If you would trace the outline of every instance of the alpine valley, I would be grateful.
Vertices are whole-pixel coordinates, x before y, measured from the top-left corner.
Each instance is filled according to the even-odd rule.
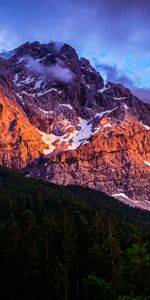
[[[67,44],[42,44],[36,42],[25,44],[10,52],[1,54],[0,61],[0,165],[22,170],[26,176],[44,180],[61,185],[79,185],[104,192],[131,206],[150,210],[150,105],[141,101],[131,93],[129,89],[120,84],[105,82],[99,72],[95,70],[87,59],[79,58],[75,50]]]

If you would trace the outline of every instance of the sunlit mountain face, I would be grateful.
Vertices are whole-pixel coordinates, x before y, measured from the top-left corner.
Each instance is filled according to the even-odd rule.
[[[132,206],[150,209],[149,199],[150,185],[150,122],[149,116],[150,106],[139,99],[124,85],[104,80],[100,73],[95,70],[87,59],[79,57],[74,48],[67,44],[54,43],[42,44],[35,42],[31,43],[27,42],[6,55],[0,58],[0,128],[1,132],[0,139],[1,150],[0,155],[0,164],[23,170],[25,175],[64,185],[79,185],[102,191]]]
[[[1,138],[0,142],[2,150],[0,156],[0,163],[13,168],[24,169],[27,176],[32,176],[61,184],[74,184],[88,186],[94,189],[103,191],[135,206],[149,206],[149,173],[150,169],[149,146],[149,130],[150,126],[149,115],[149,81],[150,56],[149,47],[149,13],[150,4],[146,1],[142,2],[138,0],[121,2],[117,0],[95,1],[69,1],[65,0],[60,3],[56,1],[44,1],[44,5],[40,1],[22,2],[15,0],[12,7],[8,1],[1,3],[0,16],[0,70],[1,104],[0,108],[1,116]],[[25,42],[29,40],[36,42]]]

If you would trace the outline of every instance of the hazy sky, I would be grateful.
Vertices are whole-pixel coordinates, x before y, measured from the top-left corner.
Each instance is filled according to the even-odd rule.
[[[109,79],[125,83],[134,89],[135,85],[149,97],[150,79],[150,0],[98,0],[100,1],[92,0],[51,0],[0,0],[0,50],[5,49],[12,49],[24,42],[38,40],[42,42],[47,42],[51,40],[66,42],[75,47],[80,56],[85,56],[104,73],[104,69]]]

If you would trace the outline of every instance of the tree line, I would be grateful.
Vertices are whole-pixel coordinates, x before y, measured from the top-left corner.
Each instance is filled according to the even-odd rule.
[[[58,186],[29,178],[25,178],[22,174],[0,167],[0,275],[0,298],[10,300],[42,300],[87,300],[112,299],[123,300],[132,299],[136,300],[143,299],[150,299],[150,216],[149,212],[131,208],[102,193],[75,186],[68,187]]]

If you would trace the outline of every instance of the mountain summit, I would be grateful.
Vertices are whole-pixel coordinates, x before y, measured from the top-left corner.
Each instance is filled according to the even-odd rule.
[[[53,43],[45,44],[35,42],[25,44],[12,51],[7,55],[1,55],[0,62],[0,164],[13,168],[22,169],[26,175],[64,185],[73,184],[85,186],[105,192],[130,205],[150,209],[150,105],[142,102],[136,97],[123,85],[110,82],[105,83],[101,75],[92,67],[87,59],[79,58],[75,50],[67,44],[57,44]]]

